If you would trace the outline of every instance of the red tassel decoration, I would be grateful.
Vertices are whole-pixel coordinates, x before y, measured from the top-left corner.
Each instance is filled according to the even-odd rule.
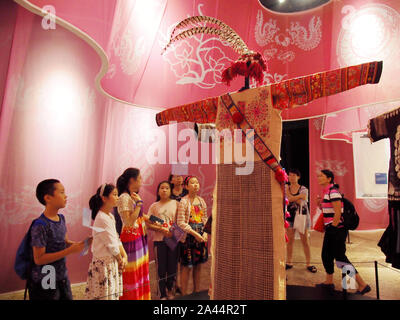
[[[289,241],[289,239],[285,231],[285,240],[287,244]]]
[[[285,216],[286,218],[290,218],[291,216],[291,214],[287,211],[286,210]]]
[[[237,124],[241,123],[244,119],[243,115],[239,112],[235,112],[232,116],[232,118],[233,122]]]
[[[289,222],[285,220],[284,226],[286,229],[289,228],[290,225]]]
[[[282,184],[283,184],[283,183],[288,181],[288,177],[285,171],[286,170],[284,170],[280,168],[278,168],[275,172],[275,177],[278,182]]]
[[[267,70],[267,66],[265,61],[261,54],[252,52],[254,53],[248,53],[241,56],[226,69],[222,73],[222,81],[228,85],[230,85],[230,82],[239,75],[252,78],[259,84],[263,83],[264,76],[263,72]],[[248,62],[251,65],[246,66]]]
[[[289,202],[288,198],[285,198],[285,204],[288,205],[289,203]]]
[[[229,87],[231,81],[233,80],[232,71],[231,67],[230,67],[226,69],[225,69],[222,74],[222,82],[226,83]]]

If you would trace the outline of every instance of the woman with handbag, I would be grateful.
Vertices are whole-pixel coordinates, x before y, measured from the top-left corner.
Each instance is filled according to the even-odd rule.
[[[321,170],[317,176],[318,182],[323,188],[323,197],[318,199],[317,201],[322,211],[325,231],[321,256],[326,273],[326,281],[315,286],[330,289],[334,289],[333,279],[334,267],[334,259],[341,268],[345,266],[352,269],[355,273],[355,280],[358,285],[358,293],[363,295],[371,290],[370,286],[362,279],[358,272],[345,255],[346,249],[346,241],[348,230],[344,228],[342,215],[343,209],[342,195],[339,191],[339,185],[335,184],[333,171],[327,170]]]
[[[310,264],[311,254],[310,255],[309,232],[308,233],[311,223],[310,214],[308,208],[308,189],[304,186],[300,185],[298,182],[301,176],[299,170],[295,169],[290,169],[288,172],[289,185],[286,185],[286,195],[289,200],[288,209],[290,216],[287,220],[289,223],[289,227],[287,230],[289,241],[287,244],[287,257],[286,270],[293,268],[292,261],[293,245],[294,243],[295,231],[298,230],[302,243],[306,259],[306,266],[307,270],[313,273],[317,272],[317,268]]]

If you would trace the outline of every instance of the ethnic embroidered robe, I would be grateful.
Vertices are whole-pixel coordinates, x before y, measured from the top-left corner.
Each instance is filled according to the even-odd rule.
[[[224,160],[224,145],[233,143],[228,134],[221,140],[219,157],[217,164],[217,178],[214,202],[211,251],[212,255],[212,299],[227,299],[252,300],[285,299],[286,292],[285,257],[286,252],[283,207],[283,196],[280,185],[276,180],[273,173],[254,150],[254,171],[247,175],[237,175],[235,169],[243,166],[235,164],[235,157],[232,153],[233,164],[226,164]],[[256,133],[267,146],[278,161],[280,149],[282,127],[281,110],[308,103],[313,100],[342,92],[366,84],[379,83],[383,62],[372,62],[296,78],[257,88],[206,99],[166,110],[155,115],[158,126],[176,122],[215,123],[217,131],[238,129],[226,107],[231,97],[236,106],[242,113]],[[246,143],[242,141],[242,150],[245,155]]]

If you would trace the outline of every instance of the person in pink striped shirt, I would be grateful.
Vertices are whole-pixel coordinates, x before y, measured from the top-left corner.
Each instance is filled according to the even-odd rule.
[[[326,281],[315,286],[330,289],[334,289],[333,279],[334,267],[334,261],[339,262],[342,267],[345,265],[350,265],[354,267],[356,281],[358,285],[358,289],[357,293],[364,294],[372,290],[370,287],[362,278],[358,272],[345,255],[346,249],[346,238],[349,231],[343,227],[343,208],[342,195],[339,191],[339,185],[335,184],[333,171],[327,170],[321,170],[317,176],[319,185],[323,187],[323,198],[317,197],[317,203],[320,207],[322,211],[325,228],[325,232],[321,256],[326,273]]]

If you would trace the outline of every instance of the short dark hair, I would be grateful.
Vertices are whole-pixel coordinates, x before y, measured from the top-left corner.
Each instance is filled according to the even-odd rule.
[[[47,179],[42,181],[37,185],[36,192],[36,196],[39,202],[45,206],[46,206],[46,202],[44,199],[45,195],[49,195],[53,196],[56,188],[55,185],[56,183],[60,183],[60,181],[56,179]]]
[[[299,177],[301,177],[301,175],[300,171],[296,168],[291,168],[288,170],[288,174],[291,173],[295,174]]]
[[[129,180],[132,178],[137,179],[140,173],[140,170],[136,168],[127,168],[123,173],[117,180],[117,184],[118,194],[119,195],[123,194],[125,192],[129,194],[130,194],[128,186],[129,184]]]
[[[157,202],[161,200],[160,196],[159,195],[159,190],[162,184],[168,184],[170,188],[170,197],[172,200],[172,184],[168,181],[161,181],[158,186],[157,188],[156,195],[157,198],[156,199]]]

